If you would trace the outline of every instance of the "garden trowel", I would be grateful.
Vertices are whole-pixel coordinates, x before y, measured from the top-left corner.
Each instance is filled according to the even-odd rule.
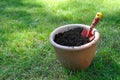
[[[89,38],[90,42],[91,41],[94,39],[94,35],[93,31],[92,33],[93,29],[102,17],[102,13],[98,12],[95,17],[90,26],[90,29],[89,30],[83,29],[82,33],[80,34],[83,36]]]

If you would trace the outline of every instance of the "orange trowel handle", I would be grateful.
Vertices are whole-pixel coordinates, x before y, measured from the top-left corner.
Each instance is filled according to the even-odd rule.
[[[95,27],[99,20],[98,16],[97,18],[96,16],[92,22],[91,27],[90,25],[90,29],[87,35],[87,37],[89,37],[93,35],[92,32],[93,28]]]
[[[93,20],[91,26],[90,24],[90,28],[94,28],[98,22],[102,17],[102,13],[98,12]]]
[[[96,17],[95,16],[94,20],[93,20],[91,25],[90,28],[94,28],[100,19]]]
[[[93,29],[102,17],[102,13],[98,12],[95,17],[94,20],[93,19],[91,26],[90,24],[90,29],[87,34],[87,37],[93,36],[92,31]]]
[[[92,31],[93,29],[101,18],[102,18],[102,13],[98,12],[93,20],[91,26],[90,24],[90,29],[87,34],[87,37],[89,37],[93,36]]]

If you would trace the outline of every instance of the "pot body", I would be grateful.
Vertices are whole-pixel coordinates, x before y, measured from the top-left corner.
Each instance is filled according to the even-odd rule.
[[[73,70],[78,70],[85,69],[90,65],[92,60],[93,60],[94,55],[96,51],[97,41],[98,43],[99,38],[99,34],[97,30],[95,29],[93,29],[94,34],[95,38],[90,42],[86,44],[79,46],[70,47],[68,46],[63,46],[58,44],[54,42],[55,35],[62,32],[68,31],[68,30],[80,27],[82,27],[87,30],[89,30],[90,26],[85,25],[81,24],[68,24],[70,25],[66,25],[59,27],[53,31],[50,35],[50,42],[54,48],[56,55],[58,59],[64,67],[66,67]]]

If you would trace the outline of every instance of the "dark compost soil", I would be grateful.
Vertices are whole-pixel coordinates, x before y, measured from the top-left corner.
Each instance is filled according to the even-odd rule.
[[[54,40],[55,42],[61,45],[68,46],[80,46],[89,42],[90,42],[88,38],[82,36],[81,33],[82,32],[83,28],[77,28],[70,30],[63,33],[56,34]]]

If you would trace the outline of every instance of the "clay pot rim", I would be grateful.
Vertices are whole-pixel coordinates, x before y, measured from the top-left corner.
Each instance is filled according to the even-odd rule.
[[[100,35],[98,31],[94,28],[93,30],[95,33],[95,38],[90,42],[80,46],[65,46],[58,44],[55,42],[54,41],[55,34],[59,34],[57,33],[68,31],[68,30],[80,27],[82,27],[88,30],[90,26],[82,24],[67,24],[69,25],[64,25],[57,28],[51,32],[49,39],[51,44],[55,47],[62,49],[69,50],[73,50],[71,51],[76,50],[82,50],[87,48],[95,44],[96,44],[99,39]]]

